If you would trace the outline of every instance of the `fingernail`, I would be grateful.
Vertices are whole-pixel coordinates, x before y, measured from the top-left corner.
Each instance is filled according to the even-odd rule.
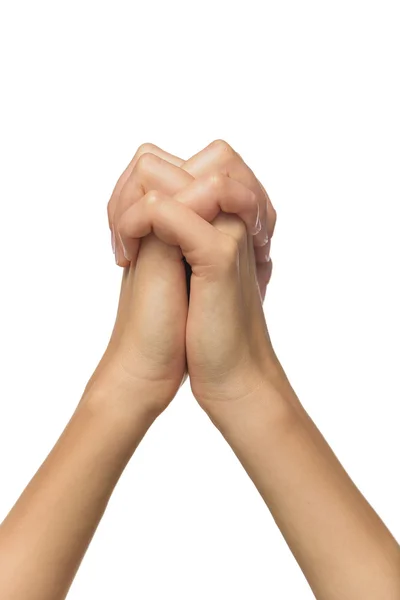
[[[266,262],[269,262],[270,260],[270,251],[271,245],[268,241],[267,243],[266,246]]]
[[[127,251],[125,247],[121,241],[121,243],[122,247],[124,256],[127,260],[131,260]]]
[[[256,235],[261,231],[262,225],[261,221],[259,216],[258,215],[256,223],[253,229],[253,235]]]
[[[115,255],[115,238],[114,229],[112,226],[111,233],[111,240],[112,250]]]
[[[119,238],[123,253],[125,258],[130,261],[131,259],[127,250],[122,240],[121,235],[119,235]]]

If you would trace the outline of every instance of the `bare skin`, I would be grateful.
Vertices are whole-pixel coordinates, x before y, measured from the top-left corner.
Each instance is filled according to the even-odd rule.
[[[394,600],[400,597],[400,550],[396,541],[348,476],[296,396],[273,350],[261,305],[271,273],[269,250],[276,214],[263,187],[237,153],[219,139],[186,162],[152,145],[142,145],[118,182],[110,200],[108,213],[117,263],[124,268],[118,312],[110,343],[65,431],[0,528],[0,596],[6,600],[56,600],[64,598],[121,473],[147,429],[175,396],[187,369],[194,396],[233,449],[267,504],[318,600]],[[192,267],[190,300],[187,295],[182,255]],[[158,311],[160,294],[163,299],[162,311]]]

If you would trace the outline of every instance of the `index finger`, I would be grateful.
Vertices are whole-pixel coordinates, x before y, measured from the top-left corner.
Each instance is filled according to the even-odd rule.
[[[114,188],[110,198],[108,215],[109,225],[111,229],[111,215],[113,212],[121,191],[127,181],[132,173],[135,166],[140,157],[144,154],[151,153],[169,162],[174,165],[179,167],[184,164],[184,160],[179,157],[167,152],[154,144],[150,143],[143,143],[138,148],[132,159],[119,178]]]
[[[256,177],[254,173],[241,157],[228,143],[221,139],[217,139],[182,164],[182,168],[196,178],[202,175],[215,171],[220,172],[243,184],[255,193],[259,199],[260,211],[260,219],[262,224],[262,228],[259,234],[254,237],[254,242],[255,246],[264,246],[273,235],[276,219],[276,212],[271,202],[265,189]]]

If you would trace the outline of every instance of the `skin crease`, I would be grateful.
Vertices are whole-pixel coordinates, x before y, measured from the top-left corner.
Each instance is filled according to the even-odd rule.
[[[116,185],[107,209],[117,263],[124,268],[117,316],[108,347],[67,427],[43,464],[0,527],[0,597],[5,600],[57,600],[64,598],[120,475],[146,431],[175,395],[188,368],[193,395],[231,446],[261,494],[318,600],[398,600],[400,596],[400,552],[397,542],[345,472],[295,394],[273,350],[261,305],[272,270],[268,256],[276,215],[265,190],[241,157],[224,140],[216,140],[186,162],[150,144],[142,145]],[[192,267],[190,298],[188,302],[182,255]]]

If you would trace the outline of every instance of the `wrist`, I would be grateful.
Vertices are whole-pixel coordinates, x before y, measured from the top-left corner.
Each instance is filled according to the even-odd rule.
[[[305,413],[278,359],[275,357],[271,360],[265,361],[261,368],[252,368],[230,379],[223,389],[216,387],[213,395],[203,396],[195,396],[201,407],[220,430],[227,422],[234,424],[236,420],[246,420],[249,414],[261,414],[267,419],[285,420],[293,415]]]
[[[236,453],[237,447],[247,446],[256,449],[263,440],[271,449],[280,443],[289,432],[295,431],[299,424],[304,419],[303,410],[297,398],[291,397],[268,382],[246,397],[236,398],[233,402],[221,403],[216,402],[211,406],[202,406],[210,419],[230,445]]]
[[[171,400],[174,394],[158,381],[135,380],[122,374],[113,369],[102,369],[98,368],[87,383],[80,403],[86,406],[95,413],[117,421],[121,420],[127,423],[139,421],[150,425],[163,411]]]

